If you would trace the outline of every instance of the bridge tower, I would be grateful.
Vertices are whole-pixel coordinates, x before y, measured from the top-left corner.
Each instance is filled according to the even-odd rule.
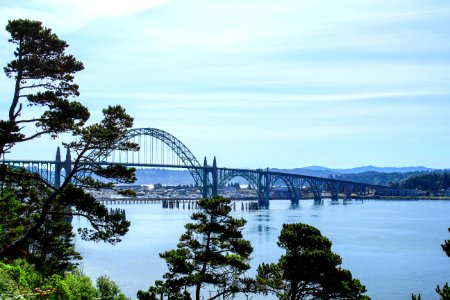
[[[208,188],[209,190],[208,183],[208,175],[209,175],[207,162],[207,158],[205,156],[204,161],[203,167],[202,182],[202,196],[203,198],[207,198],[208,196]]]
[[[216,158],[214,155],[213,164],[213,165],[211,169],[212,179],[212,196],[217,196],[218,194],[218,172],[217,167]]]
[[[63,167],[65,171],[66,176],[71,172],[72,168],[72,163],[70,149],[71,148],[67,147],[66,154],[65,162],[64,163],[64,167]]]
[[[56,155],[55,160],[55,168],[54,181],[54,185],[57,189],[61,186],[61,180],[62,172],[61,172],[64,168],[65,174],[65,175],[69,174],[72,169],[72,166],[71,155],[69,147],[67,147],[66,156],[64,161],[61,160],[61,154],[60,147],[57,147]]]
[[[258,172],[258,185],[257,189],[258,197],[258,206],[261,208],[269,208],[269,203],[270,190],[271,186],[270,185],[271,180],[269,172],[267,167],[267,171],[260,170],[256,171]]]
[[[202,177],[202,197],[205,198],[216,196],[218,195],[218,170],[217,166],[216,157],[215,156],[213,160],[213,164],[212,166],[208,166],[206,157],[205,156],[202,171],[203,172]],[[211,183],[209,180],[211,174]]]

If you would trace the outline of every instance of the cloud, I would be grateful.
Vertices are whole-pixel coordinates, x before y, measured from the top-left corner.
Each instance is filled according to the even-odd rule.
[[[203,108],[216,108],[219,106],[223,108],[230,108],[235,107],[244,108],[263,107],[267,108],[274,107],[291,107],[303,104],[325,102],[346,102],[389,99],[414,97],[437,96],[446,96],[450,95],[450,90],[440,90],[428,91],[424,90],[416,91],[413,90],[409,91],[389,91],[350,93],[323,93],[301,94],[282,94],[260,93],[198,93],[163,93],[141,92],[114,93],[114,94],[90,92],[85,93],[85,98],[104,99],[125,99],[137,107],[153,109],[161,108],[168,109],[186,109],[190,108],[194,109]]]
[[[0,10],[0,19],[6,20],[11,19],[22,18],[37,19],[43,21],[45,26],[53,28],[58,32],[71,32],[86,26],[93,21],[101,19],[131,15],[151,9],[164,4],[168,0],[130,0],[126,1],[112,0],[67,0],[63,1],[59,0],[31,0],[27,1],[18,1],[8,6],[4,5]]]

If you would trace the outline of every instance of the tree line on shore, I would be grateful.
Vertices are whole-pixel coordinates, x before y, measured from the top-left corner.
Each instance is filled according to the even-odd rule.
[[[117,285],[107,277],[100,277],[94,286],[90,279],[77,269],[77,262],[81,257],[74,247],[70,217],[77,216],[86,218],[91,226],[79,229],[80,238],[87,240],[117,244],[128,231],[130,224],[123,212],[108,209],[91,195],[87,190],[105,188],[114,189],[116,184],[128,184],[135,180],[135,169],[120,165],[102,166],[98,159],[107,155],[110,149],[137,150],[139,145],[125,140],[127,130],[133,126],[133,118],[120,106],[109,106],[103,110],[103,118],[97,123],[88,123],[90,112],[84,105],[72,99],[79,96],[78,85],[73,82],[75,73],[83,69],[83,64],[65,52],[68,45],[49,29],[42,26],[41,22],[21,19],[8,22],[6,29],[12,37],[8,40],[15,46],[14,58],[4,69],[7,76],[14,80],[14,91],[6,118],[0,121],[0,157],[13,150],[16,144],[32,141],[41,136],[56,137],[63,133],[72,135],[72,141],[64,144],[74,155],[73,167],[58,187],[49,184],[37,174],[0,164],[0,299],[90,299],[119,300],[126,299]],[[306,224],[284,224],[277,245],[286,251],[276,263],[259,265],[255,279],[247,276],[252,245],[241,236],[245,220],[231,217],[230,199],[216,198],[199,200],[202,210],[193,214],[176,249],[159,254],[167,263],[168,271],[146,291],[138,291],[138,299],[228,299],[240,293],[274,294],[280,299],[367,299],[365,287],[346,270],[341,268],[341,257],[331,251],[331,242],[315,228]],[[438,291],[441,295],[448,292],[448,284]],[[206,287],[215,291],[210,296],[205,293]],[[120,194],[133,194],[128,190],[119,190]],[[449,245],[447,240],[444,249],[448,254]],[[31,106],[29,113],[23,110]]]
[[[447,190],[450,186],[450,170],[438,170],[436,171],[421,171],[401,173],[400,172],[386,173],[371,171],[362,173],[342,174],[335,177],[337,179],[359,182],[377,185],[383,185],[390,186],[395,188],[414,189],[425,191],[432,195],[433,195],[443,190]]]

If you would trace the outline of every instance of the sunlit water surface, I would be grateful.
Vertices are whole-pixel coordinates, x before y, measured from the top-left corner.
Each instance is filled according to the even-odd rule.
[[[441,245],[450,235],[447,230],[450,225],[450,201],[354,201],[334,203],[326,199],[321,206],[309,200],[301,201],[298,208],[291,210],[289,201],[271,201],[270,210],[251,211],[241,210],[241,203],[236,204],[235,216],[244,218],[248,221],[244,230],[244,237],[252,242],[254,249],[252,256],[252,275],[261,262],[276,262],[283,252],[276,244],[283,223],[303,222],[319,228],[333,243],[332,250],[342,256],[344,268],[350,269],[354,277],[359,279],[368,289],[367,294],[373,299],[410,299],[412,293],[422,293],[422,299],[438,299],[435,289],[437,285],[450,281],[450,260],[442,250]],[[184,225],[193,211],[185,209],[163,209],[160,204],[123,204],[118,207],[125,208],[127,217],[131,222],[130,230],[120,243],[114,246],[103,243],[86,242],[77,237],[76,244],[84,259],[80,265],[81,269],[94,280],[101,275],[108,275],[119,285],[124,293],[135,300],[138,289],[147,290],[150,285],[167,271],[165,261],[159,257],[158,253],[175,248],[180,236],[184,231]],[[85,225],[85,220],[73,219],[74,226]],[[254,295],[253,299],[265,298],[260,295]]]

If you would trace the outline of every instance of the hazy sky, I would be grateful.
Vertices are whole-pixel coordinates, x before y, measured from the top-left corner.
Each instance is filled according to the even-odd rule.
[[[25,18],[40,20],[71,45],[67,50],[84,63],[86,69],[77,75],[76,81],[81,87],[81,101],[91,109],[94,120],[98,119],[102,108],[110,104],[121,103],[135,119],[135,127],[154,127],[170,132],[184,142],[198,158],[217,156],[219,166],[256,168],[261,167],[291,168],[318,165],[330,167],[352,167],[364,165],[450,167],[450,2],[446,0],[279,0],[275,1],[139,0],[16,0],[0,2],[0,23],[5,26],[8,19]],[[53,158],[56,144],[42,137],[32,144],[17,148],[12,158]],[[0,79],[1,117],[5,115],[12,94],[13,82],[2,75]],[[0,57],[2,66],[12,59],[13,47],[7,42],[8,34],[3,29],[0,33]]]

